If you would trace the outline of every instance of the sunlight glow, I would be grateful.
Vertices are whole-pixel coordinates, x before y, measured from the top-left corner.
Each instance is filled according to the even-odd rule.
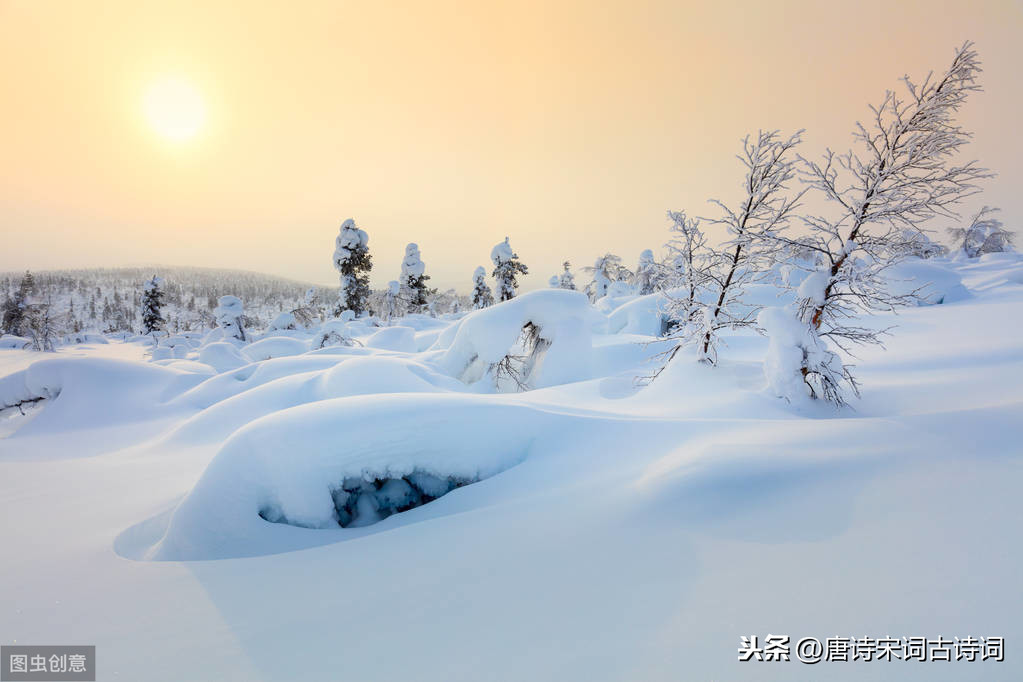
[[[149,123],[156,133],[169,140],[176,142],[182,142],[192,138],[201,130],[206,118],[206,110],[204,101],[198,90],[187,81],[179,78],[169,78],[155,82],[149,86],[144,97],[144,112]]]

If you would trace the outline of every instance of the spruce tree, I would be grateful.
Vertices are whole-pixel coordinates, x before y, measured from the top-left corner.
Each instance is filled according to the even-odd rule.
[[[406,248],[405,256],[402,263],[402,276],[400,281],[402,293],[407,302],[408,312],[413,313],[424,312],[428,302],[427,297],[436,293],[436,289],[430,289],[425,282],[431,278],[425,274],[425,265],[421,259],[418,245],[414,243],[409,243]]]
[[[486,273],[484,268],[481,266],[474,271],[474,285],[472,297],[473,309],[481,309],[493,305],[494,299],[492,291],[485,281]]]
[[[358,228],[351,218],[342,223],[336,242],[336,247],[333,257],[334,266],[340,274],[340,284],[339,299],[335,311],[336,318],[345,310],[351,310],[357,316],[366,311],[370,292],[369,283],[369,274],[372,264],[368,249],[368,236],[366,232]]]
[[[517,279],[517,274],[528,274],[528,267],[520,262],[517,255],[510,246],[508,236],[504,241],[498,244],[492,249],[491,258],[495,266],[492,273],[497,283],[498,300],[502,302],[514,298],[518,286]]]
[[[141,305],[143,333],[150,334],[163,328],[165,321],[162,315],[163,293],[160,287],[161,280],[155,275],[144,284]]]

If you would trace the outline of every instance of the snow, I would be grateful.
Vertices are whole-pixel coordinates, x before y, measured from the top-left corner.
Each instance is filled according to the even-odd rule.
[[[299,326],[293,313],[289,312],[282,312],[273,319],[268,327],[268,331],[281,330],[291,330],[295,329]]]
[[[364,247],[368,246],[368,234],[363,230],[357,228],[353,219],[346,219],[342,224],[340,228],[338,237],[336,239],[336,246],[333,258],[334,264],[338,269],[351,258],[353,252],[360,247]]]
[[[406,246],[405,255],[401,266],[402,278],[401,282],[406,283],[411,279],[423,276],[425,272],[425,265],[421,259],[419,248],[417,244],[410,243]]]
[[[817,270],[806,276],[799,284],[797,290],[798,297],[808,301],[814,305],[822,305],[825,300],[827,287],[832,281],[830,270]]]
[[[534,387],[548,386],[588,378],[591,346],[590,331],[598,317],[582,293],[559,289],[547,289],[528,293],[499,305],[475,311],[461,320],[451,343],[440,360],[440,364],[450,375],[468,383],[474,383],[489,375],[491,366],[501,361],[512,350],[527,322],[536,325],[542,338],[551,342],[541,367],[535,368],[530,378]]]
[[[365,345],[370,348],[408,352],[416,352],[417,348],[416,338],[416,331],[413,327],[399,326],[392,326],[373,333],[365,340]]]
[[[490,257],[495,266],[499,266],[512,260],[515,256],[514,252],[509,242],[509,238],[507,236],[504,241],[497,244],[492,248]]]
[[[0,494],[4,575],[0,624],[6,643],[96,643],[104,679],[352,680],[480,680],[862,679],[865,671],[895,679],[1016,679],[1023,675],[1019,660],[903,666],[899,663],[737,663],[740,635],[1005,636],[1010,643],[1023,637],[1023,588],[1020,583],[1023,465],[1019,416],[1023,403],[1023,258],[1002,252],[973,259],[912,259],[894,274],[940,291],[943,302],[856,321],[877,328],[898,325],[884,347],[863,348],[856,361],[863,397],[844,408],[775,397],[796,391],[787,352],[808,342],[787,298],[767,286],[747,292],[770,336],[725,333],[717,367],[708,367],[687,349],[651,385],[642,384],[669,343],[658,339],[664,295],[608,297],[592,306],[582,292],[548,288],[457,317],[406,316],[389,327],[371,319],[334,321],[248,343],[182,335],[61,347],[56,354],[0,349],[0,397],[4,404],[41,397],[25,410],[0,409]],[[527,322],[547,341],[528,366],[526,389],[499,392],[490,367],[522,349]],[[185,357],[154,358],[160,349]]]
[[[241,353],[250,361],[266,360],[277,357],[283,357],[301,354],[309,350],[309,340],[275,336],[256,341],[242,348]]]
[[[909,258],[888,269],[885,273],[889,283],[889,290],[898,295],[906,294],[916,291],[921,299],[921,304],[932,304],[951,303],[964,300],[971,295],[962,283],[960,275],[948,264],[948,259],[938,258],[923,259],[919,258]]]
[[[234,345],[224,342],[213,342],[203,346],[198,354],[198,361],[209,365],[219,373],[238,368],[249,362],[238,350]]]

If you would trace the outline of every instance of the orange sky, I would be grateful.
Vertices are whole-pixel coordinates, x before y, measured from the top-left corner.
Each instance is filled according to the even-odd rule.
[[[758,128],[808,129],[803,154],[848,147],[852,125],[900,76],[944,68],[963,39],[974,39],[984,61],[983,92],[971,101],[961,120],[977,134],[970,153],[999,173],[979,202],[1001,206],[1006,224],[1018,229],[1023,212],[1019,189],[1023,171],[1023,77],[1023,2],[720,3],[644,2],[189,2],[0,0],[0,270],[163,263],[251,269],[325,283],[337,282],[329,261],[340,221],[351,216],[370,234],[374,288],[397,277],[405,243],[418,242],[434,284],[468,290],[476,265],[488,265],[489,249],[506,235],[531,271],[526,288],[542,286],[566,258],[579,268],[609,249],[633,263],[643,248],[658,249],[667,238],[666,209],[709,213],[708,196],[731,200],[742,175],[735,158],[741,136]],[[155,135],[142,113],[146,87],[168,75],[188,80],[202,93],[208,111],[206,125],[195,139],[176,144]]]

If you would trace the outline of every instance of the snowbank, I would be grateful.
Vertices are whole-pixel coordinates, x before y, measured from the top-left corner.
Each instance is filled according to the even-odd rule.
[[[527,458],[532,442],[552,423],[551,417],[543,412],[478,396],[436,395],[428,396],[381,396],[334,399],[285,410],[255,421],[233,435],[219,451],[193,489],[173,513],[165,534],[148,556],[158,560],[212,559],[266,554],[344,539],[341,526],[349,495],[364,484],[382,492],[358,501],[366,522],[381,512],[377,505],[390,502],[396,508],[416,494],[437,497],[451,488],[498,474]],[[308,529],[334,529],[316,532]]]

